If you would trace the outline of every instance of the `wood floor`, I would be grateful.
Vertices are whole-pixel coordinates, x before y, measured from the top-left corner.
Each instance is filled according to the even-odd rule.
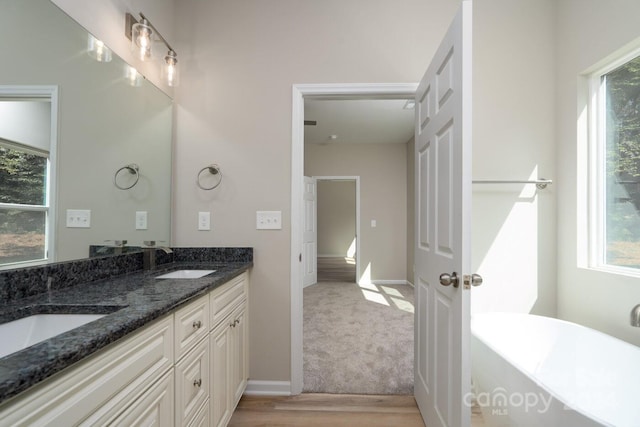
[[[317,281],[320,282],[328,281],[333,282],[355,282],[356,278],[356,267],[354,258],[342,257],[317,257]]]
[[[296,427],[300,426],[311,427],[324,427],[328,426],[337,427],[345,426],[354,427],[389,427],[393,426],[412,427],[425,427],[413,396],[404,396],[390,395],[386,396],[358,395],[302,394],[297,396],[273,397],[243,396],[229,423],[229,427],[256,427],[261,426]]]

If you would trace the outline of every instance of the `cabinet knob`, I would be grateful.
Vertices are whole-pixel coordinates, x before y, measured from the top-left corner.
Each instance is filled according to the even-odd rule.
[[[196,329],[200,329],[198,328],[202,327],[202,321],[198,320],[199,321],[194,321],[193,324],[193,328]]]
[[[202,381],[202,379],[196,379],[198,380],[194,380],[193,385],[196,387],[201,387]]]

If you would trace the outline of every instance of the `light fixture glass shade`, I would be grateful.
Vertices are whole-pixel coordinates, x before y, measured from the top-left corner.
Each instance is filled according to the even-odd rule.
[[[125,69],[124,71],[125,79],[130,86],[137,87],[141,86],[143,77],[135,68],[125,63]]]
[[[110,62],[112,59],[112,52],[102,41],[97,39],[92,35],[88,33],[88,40],[87,51],[90,57],[94,59],[99,62]]]
[[[131,32],[131,49],[137,58],[144,61],[151,58],[152,30],[146,19],[141,19],[140,22],[133,24]]]
[[[162,67],[161,72],[161,78],[166,82],[168,86],[173,87],[178,86],[179,82],[179,70],[177,64],[178,61],[176,52],[170,49],[164,59],[165,61]]]

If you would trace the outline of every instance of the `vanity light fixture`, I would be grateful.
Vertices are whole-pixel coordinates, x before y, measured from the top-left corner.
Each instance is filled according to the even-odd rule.
[[[87,51],[89,55],[94,59],[99,62],[110,62],[112,59],[112,51],[100,40],[96,38],[91,34],[88,34],[88,40]]]
[[[153,30],[148,21],[148,20],[143,17],[140,21],[133,24],[131,28],[131,49],[139,60],[145,61],[151,58],[151,49]]]
[[[161,70],[161,75],[168,86],[173,87],[178,85],[179,79],[179,75],[177,65],[178,61],[176,52],[147,18],[140,12],[140,21],[127,12],[126,16],[125,29],[125,34],[131,41],[131,48],[137,58],[143,61],[151,59],[152,53],[152,45],[154,41],[158,40],[164,44],[169,51],[164,57]]]
[[[174,51],[170,49],[167,54],[164,58],[165,63],[162,68],[161,76],[167,84],[168,86],[173,87],[178,85],[179,81],[179,70],[177,66],[177,55]]]

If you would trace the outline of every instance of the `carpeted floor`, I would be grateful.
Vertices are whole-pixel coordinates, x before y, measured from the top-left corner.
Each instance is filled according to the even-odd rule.
[[[359,394],[413,394],[413,288],[408,285],[361,285],[343,282],[321,282],[304,289],[304,392],[314,393]]]

